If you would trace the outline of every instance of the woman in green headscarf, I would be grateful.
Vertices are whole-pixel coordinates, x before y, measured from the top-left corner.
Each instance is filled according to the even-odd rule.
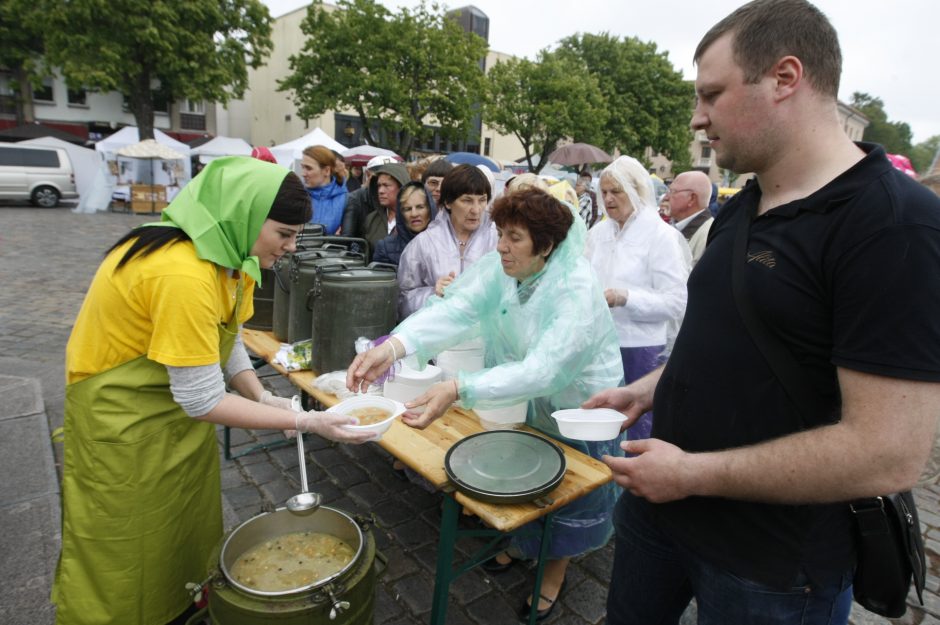
[[[262,268],[270,268],[280,256],[295,249],[296,236],[311,216],[310,200],[298,177],[282,167],[242,156],[215,160],[190,182],[163,213],[161,221],[132,230],[110,249],[90,285],[67,346],[64,461],[62,488],[62,546],[53,594],[59,624],[155,625],[173,621],[192,603],[184,584],[203,580],[210,552],[222,536],[220,481],[215,425],[314,432],[337,441],[362,442],[368,437],[339,427],[356,420],[327,413],[291,411],[289,400],[264,392],[238,336],[239,325],[252,316],[252,291]],[[239,394],[226,392],[226,383]]]

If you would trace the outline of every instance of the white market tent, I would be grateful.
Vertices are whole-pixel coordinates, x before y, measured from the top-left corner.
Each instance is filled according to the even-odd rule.
[[[250,156],[252,150],[252,146],[241,138],[237,138],[218,136],[195,148],[191,148],[191,156],[198,156],[200,162],[205,163],[220,157],[238,155]]]
[[[76,211],[89,213],[108,210],[113,194],[129,197],[129,184],[138,178],[137,162],[132,159],[118,159],[118,151],[123,148],[140,142],[138,127],[127,126],[94,144],[100,160],[99,167],[88,194],[81,197],[79,205]],[[173,195],[189,181],[191,174],[190,150],[189,146],[172,138],[158,129],[154,129],[154,138],[156,142],[186,157],[172,168],[160,169],[156,177],[166,177],[165,183],[169,183],[174,189],[168,189],[168,196]],[[143,173],[150,167],[147,163],[139,172]]]
[[[100,162],[95,150],[87,148],[53,137],[39,137],[18,142],[18,144],[42,147],[63,148],[68,154],[74,169],[76,189],[81,199],[91,188],[95,174],[100,166]]]
[[[300,138],[269,148],[280,165],[284,166],[296,171],[295,162],[302,160],[302,151],[309,146],[320,145],[339,153],[343,152],[347,148],[330,137],[322,129],[318,128]]]

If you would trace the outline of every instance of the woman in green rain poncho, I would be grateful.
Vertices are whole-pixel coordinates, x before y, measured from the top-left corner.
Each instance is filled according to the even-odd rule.
[[[291,411],[288,399],[273,396],[262,388],[238,336],[239,325],[252,315],[252,291],[262,268],[270,268],[280,256],[295,249],[296,236],[310,217],[310,201],[298,177],[283,167],[244,157],[213,160],[163,212],[162,221],[132,230],[110,249],[90,285],[67,346],[64,461],[62,487],[62,547],[52,597],[60,624],[158,625],[173,621],[192,603],[184,584],[204,580],[210,553],[222,536],[219,460],[214,424],[316,432],[334,440],[361,443],[364,437],[339,427],[355,419],[324,413]],[[238,395],[225,392],[225,381]]]
[[[551,414],[554,410],[578,407],[598,390],[621,384],[623,374],[617,335],[601,288],[583,254],[586,228],[572,209],[540,190],[530,189],[499,198],[491,211],[499,235],[497,250],[486,255],[453,282],[442,298],[435,298],[397,327],[388,341],[356,357],[347,372],[347,386],[355,389],[362,380],[373,381],[386,372],[396,359],[415,352],[420,363],[456,344],[482,335],[485,345],[485,369],[434,385],[427,393],[408,404],[409,408],[425,406],[423,414],[407,413],[403,418],[408,425],[423,428],[442,414],[457,399],[464,408],[497,408],[528,401],[527,424],[598,459],[603,455],[620,455],[620,439],[598,442],[575,441],[562,437]],[[539,620],[548,616],[561,591],[569,558],[603,546],[612,534],[611,515],[619,487],[610,483],[561,509],[556,515],[539,607]],[[539,539],[514,539],[511,551],[526,558],[537,557]],[[521,609],[524,617],[531,608],[528,600]],[[491,570],[500,565],[491,560]]]

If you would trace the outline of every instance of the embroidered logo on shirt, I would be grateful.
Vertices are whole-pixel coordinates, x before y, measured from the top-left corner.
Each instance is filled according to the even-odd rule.
[[[756,262],[760,263],[769,268],[774,268],[776,264],[776,261],[774,257],[773,252],[768,250],[769,251],[765,251],[754,253],[748,253],[748,262],[756,261]]]

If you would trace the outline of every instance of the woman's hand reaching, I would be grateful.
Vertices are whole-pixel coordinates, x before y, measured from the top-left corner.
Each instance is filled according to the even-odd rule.
[[[402,416],[402,420],[405,424],[418,429],[423,429],[446,412],[449,407],[458,399],[457,380],[446,380],[435,384],[422,395],[410,402],[406,403],[407,412]],[[423,412],[412,410],[424,406]]]
[[[399,340],[391,336],[383,343],[367,351],[357,355],[347,370],[346,383],[347,389],[352,392],[360,392],[360,388],[363,384],[367,387],[374,382],[390,368],[397,360],[405,355],[404,347]]]

